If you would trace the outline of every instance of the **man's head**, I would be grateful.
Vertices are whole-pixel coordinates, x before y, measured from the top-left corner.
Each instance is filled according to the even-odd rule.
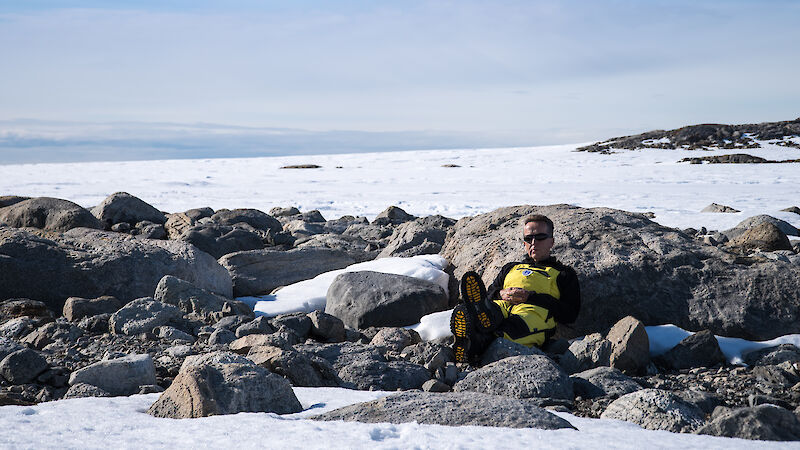
[[[553,222],[547,217],[543,215],[533,215],[528,217],[524,220],[523,233],[523,238],[525,245],[526,252],[530,257],[536,261],[543,261],[550,257],[550,252],[554,244],[553,233]]]

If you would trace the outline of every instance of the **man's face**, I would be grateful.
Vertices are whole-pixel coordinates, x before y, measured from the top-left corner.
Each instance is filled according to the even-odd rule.
[[[551,231],[545,222],[528,222],[524,227],[523,237],[525,244],[526,253],[537,262],[545,260],[550,257],[550,252],[554,243]]]

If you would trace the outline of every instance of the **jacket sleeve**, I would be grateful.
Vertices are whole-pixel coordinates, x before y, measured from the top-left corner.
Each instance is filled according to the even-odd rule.
[[[581,301],[581,297],[579,284],[577,276],[573,269],[569,267],[565,267],[558,276],[556,280],[560,293],[559,300],[548,294],[537,294],[531,293],[527,302],[547,308],[550,313],[557,323],[569,324],[574,322],[577,318],[580,309]]]
[[[500,292],[503,288],[505,278],[509,272],[517,263],[513,262],[504,265],[501,269],[499,273],[491,284],[487,287],[487,300],[495,300],[500,299]]]

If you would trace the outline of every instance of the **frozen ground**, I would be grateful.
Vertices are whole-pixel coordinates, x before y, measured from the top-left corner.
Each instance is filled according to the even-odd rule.
[[[499,207],[526,204],[537,205],[567,203],[587,207],[605,206],[639,212],[654,212],[658,222],[668,226],[725,229],[752,215],[766,213],[800,226],[800,215],[779,211],[800,202],[796,191],[800,181],[800,164],[712,164],[694,165],[676,162],[685,157],[729,153],[733,151],[642,150],[607,155],[574,151],[578,144],[527,148],[423,151],[253,158],[53,164],[0,165],[0,195],[50,196],[68,199],[84,206],[93,206],[115,191],[128,191],[164,211],[177,212],[196,207],[269,209],[275,206],[295,206],[303,210],[319,209],[328,220],[345,215],[364,215],[371,219],[388,206],[396,205],[415,215],[440,214],[455,218],[487,212]],[[747,153],[772,159],[800,159],[799,149],[764,144],[764,149],[747,149]],[[701,209],[714,201],[743,211],[735,214],[700,213]],[[323,166],[318,169],[279,169],[285,165],[308,163]]]

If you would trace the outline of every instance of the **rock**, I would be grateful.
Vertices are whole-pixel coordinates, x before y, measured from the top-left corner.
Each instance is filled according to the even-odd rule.
[[[77,297],[71,297],[66,300],[63,310],[63,316],[70,321],[77,321],[87,317],[108,313],[113,313],[120,309],[123,305],[116,297],[110,296],[103,296],[93,299],[88,299]]]
[[[20,317],[41,318],[51,318],[55,315],[49,310],[47,306],[44,302],[23,298],[13,298],[0,302],[0,322],[11,319]]]
[[[612,349],[612,344],[599,333],[593,333],[571,343],[567,351],[562,356],[559,361],[560,365],[569,373],[581,372],[601,366],[610,366],[610,361]]]
[[[703,330],[687,337],[682,340],[674,347],[658,358],[657,362],[664,367],[672,369],[682,369],[698,367],[712,367],[718,365],[726,364],[726,359],[720,348],[716,338],[709,330]]]
[[[37,228],[49,231],[65,231],[78,227],[93,228],[97,229],[102,227],[101,223],[86,209],[70,201],[54,198],[40,197],[21,201],[9,206],[0,209],[0,222],[16,228],[29,227]]]
[[[298,312],[296,313],[282,314],[270,319],[270,323],[274,328],[279,329],[282,327],[290,328],[300,339],[304,339],[310,332],[312,325],[311,319],[309,319],[306,313]]]
[[[277,328],[272,325],[267,317],[263,316],[260,316],[251,321],[241,325],[236,329],[235,336],[238,338],[253,334],[271,334],[277,331]]]
[[[77,325],[80,329],[90,333],[101,334],[108,333],[109,331],[108,323],[112,314],[107,313],[81,318]]]
[[[545,355],[542,351],[535,347],[528,347],[524,345],[513,342],[503,338],[496,338],[488,347],[481,357],[480,365],[483,366],[493,363],[512,356],[529,355]]]
[[[715,203],[711,203],[711,204],[702,209],[701,212],[724,213],[736,213],[740,212],[740,211],[728,206],[723,205]]]
[[[371,224],[358,223],[350,224],[341,235],[348,236],[358,237],[369,242],[376,242],[382,246],[385,246],[393,232],[393,228],[388,225],[380,225],[375,223]]]
[[[223,256],[219,261],[229,272],[233,280],[233,289],[235,297],[269,293],[276,288],[304,280],[313,278],[322,273],[343,268],[356,262],[343,252],[329,249],[296,249],[288,251],[266,250],[254,250],[234,253]]]
[[[319,223],[311,223],[301,220],[293,220],[285,223],[283,226],[283,231],[288,232],[296,238],[306,237],[324,233],[326,231],[323,224]]]
[[[253,347],[260,346],[273,346],[281,348],[287,348],[300,342],[295,334],[291,333],[287,333],[287,329],[283,328],[282,330],[271,334],[251,334],[239,338],[229,344],[230,350],[241,354],[247,354]]]
[[[112,395],[99,387],[84,383],[78,383],[71,385],[62,398],[65,399],[79,398],[96,397],[111,397]]]
[[[154,223],[147,221],[137,222],[135,227],[130,232],[130,234],[135,235],[139,239],[154,239],[161,240],[167,238],[167,233],[163,225]]]
[[[162,225],[166,222],[166,218],[164,214],[155,208],[138,198],[125,192],[117,192],[104,199],[101,203],[92,209],[91,212],[108,230],[114,224],[124,222],[134,225],[139,222],[146,221]]]
[[[232,294],[230,275],[211,256],[197,250],[189,244],[177,241],[142,240],[123,234],[78,228],[71,230],[52,240],[41,238],[20,230],[0,227],[0,254],[6,255],[0,261],[0,299],[27,296],[42,301],[52,309],[61,311],[66,298],[73,296],[89,298],[111,295],[125,303],[137,298],[151,296],[163,275],[172,275],[192,283],[199,287],[228,296]],[[42,275],[47,273],[47,283],[42,282]]]
[[[781,211],[786,212],[792,212],[798,214],[800,214],[800,208],[796,206],[792,206],[781,210]]]
[[[254,231],[242,228],[222,225],[211,223],[205,224],[197,224],[185,230],[179,237],[180,240],[190,243],[205,252],[218,259],[227,254],[243,251],[262,249],[265,247],[262,237]]]
[[[455,358],[452,349],[448,346],[428,341],[425,341],[410,345],[402,349],[400,357],[409,362],[423,366],[431,370],[435,370],[446,365],[449,362],[454,362]]]
[[[219,351],[190,356],[186,357],[181,366],[180,371],[184,371],[191,367],[201,367],[207,365],[219,366],[229,364],[253,364],[253,362],[246,357],[229,352]]]
[[[221,327],[212,332],[208,340],[208,345],[227,345],[231,343],[237,339],[237,337],[234,333],[227,329],[223,327]]]
[[[370,345],[384,347],[390,350],[398,352],[404,349],[406,347],[421,342],[421,338],[416,331],[408,329],[396,327],[386,327],[379,330],[370,342]]]
[[[282,217],[298,215],[301,213],[296,207],[274,207],[270,210],[269,214],[274,217]]]
[[[800,381],[800,374],[798,370],[800,363],[785,361],[781,363],[772,365],[762,365],[753,367],[751,374],[757,380],[768,385],[779,386],[785,389],[790,389]],[[787,408],[789,406],[781,405]]]
[[[270,346],[258,346],[250,348],[247,357],[258,365],[287,378],[293,386],[314,387],[336,387],[340,385],[341,381],[331,364],[323,358],[307,355],[296,351]]]
[[[11,195],[7,196],[0,196],[0,208],[2,208],[13,205],[26,200],[30,199],[30,197],[24,197],[18,196]]]
[[[351,405],[313,417],[314,420],[333,420],[356,421],[370,423],[405,423],[412,422],[453,426],[471,425],[514,428],[527,428],[550,429],[575,428],[567,421],[537,406],[534,401],[469,392],[448,393],[406,392],[368,402]]]
[[[235,209],[233,210],[221,209],[211,216],[211,220],[216,223],[223,225],[233,225],[239,223],[245,223],[258,230],[274,232],[280,232],[282,229],[282,224],[275,218],[261,211],[254,209]]]
[[[69,342],[74,342],[83,334],[82,330],[69,323],[60,321],[58,321],[45,324],[23,338],[21,342],[39,350],[56,341]]]
[[[641,385],[617,369],[609,367],[598,367],[574,374],[572,377],[575,395],[586,398],[609,397],[613,399],[642,389]]]
[[[7,355],[0,360],[0,375],[11,384],[24,384],[29,383],[46,370],[48,366],[47,361],[38,352],[28,349],[21,349]]]
[[[449,229],[455,224],[455,220],[438,215],[416,219],[402,224],[397,227],[389,238],[388,244],[377,257],[385,257],[395,256],[400,257],[409,257],[424,254],[437,254],[441,250]]]
[[[148,354],[133,354],[118,358],[100,361],[73,372],[68,380],[71,386],[81,383],[92,385],[99,388],[113,396],[126,396],[138,393],[140,386],[156,384],[156,373],[152,357]]]
[[[337,372],[346,387],[354,388],[360,390],[384,390],[388,391],[418,389],[431,377],[427,369],[419,365],[404,361],[396,361],[384,362],[372,360],[356,360],[349,364],[339,368]]]
[[[20,317],[12,319],[6,321],[0,325],[0,338],[16,339],[20,339],[34,330],[36,322],[28,317]]]
[[[300,249],[325,248],[344,252],[357,263],[372,260],[376,258],[380,251],[379,243],[369,241],[357,236],[350,236],[325,233],[310,236],[306,238],[299,239],[295,242],[295,246]]]
[[[340,319],[332,315],[324,313],[323,311],[317,310],[307,314],[307,316],[311,321],[310,335],[317,340],[324,342],[343,342],[346,338],[346,334],[344,324]]]
[[[631,316],[627,316],[612,327],[606,338],[611,342],[612,348],[610,359],[610,366],[618,369],[627,374],[638,374],[643,373],[650,361],[649,352],[649,339],[643,324],[638,320]]]
[[[521,220],[532,213],[545,214],[555,222],[555,242],[553,253],[559,260],[575,269],[581,284],[582,300],[581,312],[574,324],[559,328],[558,336],[568,338],[581,336],[609,328],[620,319],[628,315],[636,317],[646,325],[674,324],[685,329],[710,329],[714,334],[760,341],[800,332],[800,266],[774,261],[749,261],[736,258],[722,248],[705,245],[693,237],[650,221],[644,215],[606,208],[582,208],[565,205],[521,206],[502,208],[479,216],[463,218],[456,223],[440,254],[454,265],[454,275],[458,280],[467,270],[475,270],[487,281],[493,279],[505,263],[519,259],[524,246],[520,238]]]
[[[195,337],[174,327],[170,326],[162,326],[155,327],[153,331],[156,337],[160,339],[165,340],[171,342],[182,342],[195,343]]]
[[[450,386],[443,382],[435,379],[431,379],[422,384],[422,390],[425,392],[446,392],[450,391]]]
[[[154,298],[158,301],[179,307],[184,314],[190,314],[207,323],[215,322],[225,310],[226,315],[253,315],[252,309],[242,302],[227,298],[197,287],[192,284],[167,274],[159,282],[155,290]]]
[[[519,398],[549,398],[573,400],[573,389],[572,382],[568,375],[548,357],[540,355],[524,355],[510,357],[483,367],[468,373],[464,379],[456,383],[454,387],[455,392],[471,391],[497,395],[504,395]]]
[[[337,276],[331,284],[327,292],[325,312],[341,319],[346,325],[361,329],[371,326],[408,326],[419,322],[422,316],[447,309],[448,297],[444,290],[436,284],[428,281],[401,275],[388,274],[368,271],[342,273]]]
[[[357,217],[348,215],[338,218],[340,219],[329,220],[325,222],[324,226],[327,233],[341,234],[345,232],[349,226],[356,224],[363,225],[368,225],[369,223],[366,217],[361,216]]]
[[[24,349],[25,347],[14,341],[10,339],[4,337],[0,337],[0,361],[10,354],[20,350]]]
[[[784,235],[800,235],[800,231],[795,227],[787,222],[768,215],[755,215],[744,220],[731,229],[722,231],[728,238],[732,240],[742,234],[746,231],[755,228],[764,223],[769,223],[776,226]]]
[[[764,222],[746,230],[737,236],[733,238],[725,245],[746,251],[750,251],[758,249],[762,251],[792,250],[792,246],[787,236],[774,224],[768,222]]]
[[[304,344],[295,346],[295,349],[306,354],[320,357],[330,362],[337,371],[346,366],[359,362],[375,361],[380,362],[386,362],[382,350],[373,346],[348,342],[343,343],[312,345]]]
[[[401,208],[395,206],[391,206],[377,215],[373,223],[383,225],[388,224],[392,224],[396,225],[416,219],[416,217],[407,213]]]
[[[166,214],[167,219],[164,225],[166,231],[169,239],[177,239],[190,228],[196,224],[199,220],[207,217],[211,217],[214,213],[213,209],[206,207],[204,208],[191,209],[181,213],[171,214]]]
[[[781,344],[778,346],[765,348],[749,352],[742,355],[745,363],[751,366],[766,365],[774,365],[787,361],[800,363],[800,349],[792,344]]]
[[[216,329],[225,328],[231,331],[235,331],[239,326],[252,320],[253,316],[251,315],[234,315],[223,317],[212,326]]]
[[[610,404],[602,414],[600,418],[622,420],[638,424],[642,427],[651,430],[664,430],[672,432],[691,433],[704,424],[703,412],[697,407],[686,402],[671,392],[655,389],[644,389],[621,396]]]
[[[182,313],[177,307],[161,302],[155,300],[151,297],[144,297],[133,301],[127,304],[111,316],[109,320],[109,328],[112,333],[116,334],[135,335],[146,332],[150,332],[157,327],[182,318]]]
[[[790,411],[773,405],[760,405],[754,407],[737,409],[719,415],[697,430],[697,434],[731,437],[754,440],[771,441],[800,441],[800,421],[797,416]]]

